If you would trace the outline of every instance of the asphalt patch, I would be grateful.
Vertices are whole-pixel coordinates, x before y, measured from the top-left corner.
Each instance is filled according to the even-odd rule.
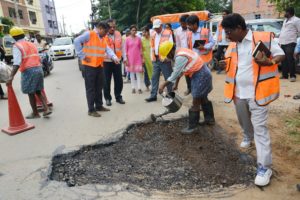
[[[186,119],[179,120],[131,125],[124,133],[120,140],[116,142],[82,147],[79,151],[54,156],[52,160],[52,170],[50,175],[50,180],[62,181],[66,182],[68,186],[79,186],[87,184],[116,184],[125,183],[130,186],[143,188],[149,190],[158,190],[162,191],[179,190],[190,190],[205,191],[237,185],[247,186],[252,185],[255,175],[255,159],[247,154],[240,152],[236,145],[235,139],[230,137],[223,129],[217,125],[200,127],[196,133],[189,135],[182,135],[180,130],[185,127],[187,123]]]

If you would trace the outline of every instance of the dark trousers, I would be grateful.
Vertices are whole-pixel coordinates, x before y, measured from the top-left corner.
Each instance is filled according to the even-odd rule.
[[[289,43],[291,44],[281,45],[281,47],[285,54],[285,59],[282,63],[282,76],[285,78],[289,78],[290,75],[290,78],[296,77],[295,70],[295,60],[293,54],[294,56],[294,52],[296,44],[296,43]]]
[[[186,84],[187,84],[187,88],[190,92],[191,90],[191,78],[189,76],[185,76]]]
[[[148,87],[152,84],[151,83],[149,79],[147,70],[145,65],[143,65],[144,71],[144,83],[146,87]]]
[[[3,96],[4,94],[4,92],[1,86],[1,83],[0,86],[0,96]]]
[[[112,100],[111,91],[111,80],[113,75],[114,83],[114,91],[115,99],[118,100],[122,99],[121,93],[123,88],[123,84],[122,73],[121,64],[116,64],[113,62],[104,62],[104,71],[105,77],[104,92],[104,96],[106,100]]]
[[[104,82],[104,77],[103,68],[101,67],[92,67],[84,65],[84,76],[85,82],[86,94],[88,106],[88,111],[91,112],[95,111],[96,109],[101,107],[103,105],[102,96],[102,90]]]

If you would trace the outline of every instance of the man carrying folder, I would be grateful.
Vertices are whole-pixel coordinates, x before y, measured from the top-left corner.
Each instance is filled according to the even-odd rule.
[[[222,26],[225,30],[226,36],[231,41],[225,55],[226,62],[221,62],[224,68],[226,66],[225,96],[225,102],[228,103],[233,100],[235,105],[237,116],[243,132],[243,139],[240,145],[241,148],[249,148],[254,137],[257,153],[257,175],[255,179],[255,185],[262,186],[268,185],[272,174],[271,166],[272,162],[270,137],[267,126],[268,110],[268,104],[279,97],[279,82],[278,63],[284,59],[284,52],[272,38],[273,34],[269,32],[253,32],[247,29],[244,18],[240,15],[235,13],[225,17],[222,22]],[[255,58],[253,56],[253,50],[261,40],[271,52],[270,57],[266,56],[264,51],[259,51]]]

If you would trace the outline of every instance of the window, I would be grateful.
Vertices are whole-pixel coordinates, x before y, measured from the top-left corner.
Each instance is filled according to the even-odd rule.
[[[22,10],[18,10],[19,17],[20,19],[24,19]]]
[[[256,7],[259,7],[260,5],[260,0],[256,0]]]
[[[45,8],[46,8],[46,12],[49,14],[50,14],[50,10],[48,5],[46,5]]]
[[[36,24],[37,22],[36,13],[31,11],[29,11],[29,17],[32,24]]]
[[[261,14],[255,14],[255,19],[261,19]]]
[[[51,29],[53,26],[53,24],[51,20],[48,20],[48,25]]]
[[[33,5],[33,0],[27,0],[27,1],[29,5]]]
[[[53,23],[53,28],[57,28],[56,29],[58,28],[57,23],[56,21],[51,22]]]
[[[14,8],[8,7],[9,15],[11,18],[16,18],[16,13]]]

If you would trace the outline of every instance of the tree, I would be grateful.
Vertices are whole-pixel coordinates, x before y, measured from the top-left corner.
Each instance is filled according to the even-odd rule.
[[[206,10],[210,11],[212,13],[220,13],[225,9],[227,9],[231,11],[232,9],[232,0],[205,0],[205,4]]]
[[[117,19],[118,26],[122,29],[127,27],[135,23],[139,28],[140,27],[149,23],[152,16],[170,13],[185,12],[199,10],[203,10],[205,5],[204,0],[191,0],[187,1],[169,0],[110,0],[111,12],[112,18]],[[99,4],[98,9],[98,17],[102,20],[108,18],[108,0],[98,0]]]
[[[276,8],[276,9],[279,13],[283,13],[286,8],[290,7],[294,7],[295,11],[295,14],[298,16],[300,16],[300,1],[298,0],[268,0],[268,2],[275,4]]]
[[[0,25],[1,23],[8,26],[4,26],[3,31],[4,34],[8,34],[11,27],[15,25],[14,24],[13,21],[8,18],[4,17],[0,17],[0,23],[1,21]]]

